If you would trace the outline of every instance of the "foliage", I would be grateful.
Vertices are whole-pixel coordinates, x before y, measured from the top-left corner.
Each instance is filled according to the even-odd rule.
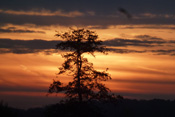
[[[101,52],[105,54],[106,54],[107,49],[102,45],[102,41],[98,40],[98,35],[94,32],[89,30],[81,29],[75,29],[77,30],[73,30],[70,32],[66,32],[62,34],[59,33],[55,35],[65,40],[55,46],[58,48],[56,49],[67,50],[71,51],[61,56],[65,59],[65,61],[59,69],[58,75],[67,73],[69,75],[73,76],[73,81],[71,81],[66,85],[65,85],[59,81],[53,81],[49,88],[49,93],[53,93],[54,92],[58,93],[61,92],[65,92],[66,96],[70,99],[72,100],[76,100],[78,99],[79,101],[95,99],[100,100],[112,99],[114,97],[113,95],[109,95],[110,89],[105,86],[106,85],[100,82],[102,81],[106,81],[112,78],[111,77],[106,71],[108,70],[102,72],[98,71],[93,68],[93,63],[88,62],[88,59],[83,56],[83,54],[87,53],[93,55],[91,56],[95,56],[93,52]]]

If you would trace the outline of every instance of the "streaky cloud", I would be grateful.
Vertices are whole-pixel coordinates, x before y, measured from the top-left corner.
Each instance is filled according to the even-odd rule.
[[[128,25],[119,27],[117,28],[121,29],[166,29],[175,30],[175,25],[146,25],[136,26],[138,25],[131,26]]]
[[[152,80],[132,80],[126,79],[128,80],[118,79],[113,79],[113,81],[118,82],[124,82],[129,83],[127,82],[132,83],[140,83],[153,84],[162,84],[167,85],[165,84],[171,85],[175,85],[175,81],[169,81],[165,80],[167,81]]]
[[[135,37],[142,40],[156,41],[166,42],[165,41],[165,40],[161,38],[153,36],[147,35],[139,35],[135,36]]]
[[[140,51],[138,50],[126,49],[122,49],[112,48],[108,48],[109,52],[120,53],[120,54],[133,53],[144,53],[148,51],[145,50]]]
[[[8,14],[13,15],[22,15],[37,16],[55,16],[70,17],[74,17],[83,16],[84,14],[84,13],[77,11],[64,12],[63,10],[57,10],[53,12],[49,10],[44,9],[38,10],[32,10],[26,11],[22,10],[18,11],[14,10],[6,10],[0,9],[0,13]]]
[[[18,49],[22,48],[35,49],[55,49],[56,47],[55,45],[60,42],[59,40],[55,41],[55,40],[50,41],[38,39],[30,40],[20,40],[4,39],[0,39],[0,48],[4,48],[13,49],[11,48],[15,49],[14,48]]]
[[[167,43],[173,46],[174,45],[174,41],[173,40],[169,41],[166,41],[160,38],[155,37],[151,37],[147,35],[141,35],[136,37],[142,38],[144,39],[132,39],[134,40],[128,39],[117,39],[107,40],[102,43],[106,46],[109,51],[110,52],[123,54],[136,53],[143,53],[150,52],[157,55],[167,55],[174,56],[175,54],[175,50],[173,49],[152,49],[149,47],[163,46],[163,44],[167,44]],[[61,50],[56,50],[56,44],[62,42],[59,40],[51,40],[49,41],[40,39],[28,40],[20,40],[16,39],[16,40],[0,38],[0,54],[11,53],[19,54],[36,53],[42,52],[47,55],[57,52]],[[145,48],[141,50],[137,50],[126,48],[127,46],[143,47]],[[145,37],[149,37],[149,39],[145,41]],[[122,47],[123,48],[118,48],[118,47]],[[148,48],[150,49],[147,49]]]
[[[159,55],[168,55],[175,56],[175,49],[162,49],[158,50],[152,50],[151,52],[156,54]]]
[[[31,30],[17,29],[14,27],[10,27],[6,29],[2,28],[0,28],[0,33],[46,33],[43,31],[39,31]]]
[[[109,1],[104,0],[98,1],[100,0],[93,0],[86,1],[78,0],[74,1],[62,0],[52,0],[52,3],[48,0],[32,0],[28,1],[18,0],[5,0],[1,1],[0,8],[0,23],[8,23],[21,24],[32,23],[38,25],[53,25],[57,24],[62,25],[82,25],[86,26],[91,25],[100,25],[104,26],[126,24],[175,24],[174,19],[174,6],[175,2],[172,0],[167,0],[165,5],[165,0],[159,0],[158,5],[156,1],[150,1],[144,0],[140,1],[136,0],[132,0],[132,2],[127,0],[107,0]],[[131,14],[137,17],[131,21],[126,18],[121,16],[117,11],[120,11],[128,17],[130,17],[130,13]],[[162,11],[162,8],[167,9]],[[127,10],[121,8],[126,8]],[[121,7],[120,9],[117,8]]]
[[[115,38],[117,39],[113,39],[105,41],[104,44],[108,46],[114,46],[119,47],[121,46],[125,47],[130,46],[134,46],[147,47],[160,46],[165,43],[166,43],[166,41],[159,39],[160,40],[151,39],[151,40],[148,38],[143,40],[142,38],[142,40],[138,39],[127,39]]]

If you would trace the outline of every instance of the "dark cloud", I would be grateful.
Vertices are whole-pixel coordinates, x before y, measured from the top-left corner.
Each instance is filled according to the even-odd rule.
[[[18,40],[4,39],[0,39],[0,54],[9,53],[21,54],[32,53],[44,52],[46,54],[50,54],[57,51],[55,49],[56,47],[55,45],[61,41],[49,41],[36,39],[34,40]]]
[[[59,51],[55,49],[36,49],[22,48],[12,48],[10,49],[0,48],[0,54],[12,53],[17,54],[26,54],[33,53],[37,53],[41,52],[47,55],[50,55],[54,53],[58,53]],[[146,50],[140,51],[136,50],[124,49],[119,49],[107,48],[109,49],[108,51],[110,52],[122,54],[135,53],[142,53],[146,52]]]
[[[134,92],[135,93],[132,92],[131,94],[131,90],[129,93],[129,91],[125,92],[118,92],[120,91],[116,92],[117,96],[119,94],[123,96],[127,96],[125,97],[127,98],[140,99],[138,100],[142,99],[140,100],[147,99],[151,100],[154,99],[163,99],[170,100],[174,100],[175,94],[167,94],[155,93],[155,92],[147,94],[139,92],[138,93]]]
[[[166,49],[168,50],[162,49],[160,50],[154,50],[150,51],[158,55],[168,55],[175,56],[175,49],[168,49],[170,50]]]
[[[139,83],[153,84],[161,84],[168,85],[166,84],[171,85],[175,85],[175,81],[166,81],[152,80],[129,80],[117,79],[113,79],[113,81],[118,82],[132,83],[137,83],[141,84]]]
[[[0,28],[0,33],[46,33],[44,31],[40,31],[28,30],[21,29],[17,29],[14,27],[10,27],[6,29]]]
[[[36,49],[55,49],[56,47],[55,45],[61,41],[48,41],[39,39],[29,40],[20,40],[4,39],[0,39],[0,48],[9,48],[7,49],[16,48],[21,48]]]
[[[175,45],[175,41],[174,40],[170,40],[169,43],[174,43]]]
[[[118,53],[122,54],[131,53],[145,53],[146,51],[147,50],[143,50],[141,51],[137,50],[125,49],[120,49],[112,48],[108,48],[110,52]]]
[[[118,38],[105,41],[104,40],[104,45],[110,46],[121,47],[133,46],[146,47],[150,47],[163,46],[167,45],[169,46],[173,46],[171,47],[175,46],[175,44],[174,46],[175,42],[174,40],[170,40],[166,41],[167,40],[158,37],[147,35],[139,35],[135,36],[135,39],[126,39]]]
[[[57,52],[59,52],[55,49],[55,45],[61,41],[54,41],[38,40],[18,40],[4,39],[0,39],[0,52],[1,54],[8,53],[22,54],[29,53],[33,53],[44,52],[46,54],[51,54]],[[125,49],[120,49],[108,48],[111,52],[118,53],[122,53],[120,54],[127,53],[142,53],[147,51],[141,51]],[[109,44],[108,46],[110,46]]]
[[[105,26],[115,25],[136,24],[175,24],[174,19],[155,18],[153,19],[138,19],[128,20],[128,18],[120,16],[121,15],[114,14],[98,15],[100,14],[93,16],[86,15],[79,17],[72,17],[54,16],[41,16],[33,15],[35,16],[25,15],[16,15],[4,14],[0,14],[1,19],[0,20],[0,24],[7,24],[11,23],[12,24],[16,24],[20,25],[27,24],[43,25],[54,25],[71,26],[73,25],[80,26],[99,25],[104,27]]]
[[[175,49],[164,49],[154,50],[150,50],[152,46],[153,47],[175,47],[175,41],[173,40],[171,40],[167,41],[161,38],[156,37],[147,35],[139,35],[134,37],[137,39],[122,39],[120,38],[108,40],[103,42],[104,44],[105,45],[109,47],[112,52],[121,53],[138,53],[151,52],[157,55],[167,55],[174,56],[175,54]],[[136,50],[126,49],[122,49],[110,48],[111,46],[114,47],[127,47],[131,46],[135,47],[133,46],[144,47],[150,47],[144,50]]]
[[[21,10],[28,10],[33,8],[37,9],[38,8],[42,8],[54,10],[59,9],[64,9],[68,11],[73,10],[91,10],[95,11],[99,13],[101,12],[104,13],[108,13],[112,11],[115,12],[119,7],[123,7],[127,9],[132,12],[136,13],[141,12],[148,12],[148,11],[156,13],[158,12],[161,13],[174,13],[174,7],[175,1],[173,0],[165,0],[167,1],[161,0],[141,0],[143,1],[135,0],[131,0],[133,1],[127,0],[87,0],[89,1],[76,0],[72,1],[68,0],[51,0],[53,1],[47,0],[26,0],[28,1],[20,0],[3,0],[5,1],[1,1],[0,8],[6,9]]]
[[[86,1],[78,0],[74,1],[62,0],[51,0],[53,1],[45,0],[32,0],[28,1],[20,0],[4,0],[6,1],[1,1],[0,8],[0,18],[0,24],[10,23],[15,24],[24,24],[29,23],[39,25],[55,25],[57,24],[66,26],[75,25],[81,25],[85,26],[92,25],[100,25],[104,26],[122,24],[175,24],[174,20],[175,20],[174,18],[158,17],[151,18],[151,19],[146,17],[139,19],[128,20],[128,18],[127,17],[122,15],[118,10],[119,8],[123,8],[127,10],[131,15],[137,16],[141,14],[148,13],[157,15],[158,14],[162,16],[167,15],[167,14],[173,16],[174,16],[174,7],[175,1],[171,0],[163,1],[165,0],[153,0],[155,1],[148,0],[150,1],[144,0],[140,1],[136,0],[128,1],[130,0],[107,0],[109,1],[103,0],[92,0]],[[12,10],[16,12],[17,11],[22,11],[27,12],[32,10],[33,11],[49,10],[51,12],[55,12],[58,10],[60,10],[64,12],[68,12],[77,11],[86,14],[81,17],[70,17],[50,16],[46,16],[26,15],[21,15],[9,14],[2,11],[6,10],[4,11]]]
[[[20,40],[4,39],[0,39],[0,54],[11,53],[19,54],[34,53],[42,52],[49,55],[53,53],[58,53],[59,50],[56,50],[56,46],[55,45],[61,41],[57,40],[58,41],[52,40],[50,41],[38,39],[32,40]],[[148,40],[148,41],[143,40],[139,40],[133,39],[135,40],[123,39],[118,39],[108,40],[103,42],[107,47],[110,52],[118,53],[122,54],[131,53],[140,53],[151,52],[158,55],[171,55],[171,56],[175,55],[175,50],[171,49],[172,50],[147,50],[146,48],[143,50],[138,50],[128,49],[124,48],[125,47],[130,46],[138,46],[145,47],[160,46],[160,44],[166,43],[163,39],[152,37],[153,38],[152,41]],[[144,35],[143,36],[144,37],[149,37],[145,35]],[[116,47],[123,47],[123,48],[118,48]],[[138,37],[142,37],[142,36],[138,36]],[[172,42],[174,42],[173,40]]]
[[[139,37],[138,35],[138,37],[141,39],[121,39],[119,38],[105,41],[104,44],[108,46],[114,46],[121,47],[119,46],[125,47],[130,46],[134,46],[147,47],[160,46],[165,43],[167,42],[162,39],[158,38],[145,38],[148,36],[143,36],[145,35]]]
[[[131,26],[121,27],[118,28],[122,29],[141,29],[139,28],[144,29],[170,29],[175,30],[175,26],[165,26],[161,25],[155,26],[149,26],[143,25],[145,26]]]
[[[33,53],[37,53],[41,52],[46,55],[50,55],[54,53],[59,53],[59,51],[55,49],[36,49],[22,48],[14,48],[8,49],[0,48],[0,54],[14,53],[15,54],[26,54]]]
[[[138,35],[134,37],[136,38],[146,41],[144,40],[151,41],[159,41],[163,43],[164,41],[165,43],[165,40],[161,38],[153,36],[147,35]]]
[[[36,49],[22,48],[13,48],[7,49],[1,48],[0,50],[0,54],[13,53],[17,54],[21,54],[34,53],[42,52],[42,50],[40,49]]]
[[[108,26],[106,26],[98,25],[99,26],[96,25],[92,26],[89,26],[88,29],[108,29]]]

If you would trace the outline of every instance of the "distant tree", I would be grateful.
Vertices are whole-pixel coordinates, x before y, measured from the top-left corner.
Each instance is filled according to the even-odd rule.
[[[56,45],[57,49],[66,50],[67,50],[71,51],[61,56],[65,59],[65,61],[59,69],[59,71],[58,75],[66,73],[69,75],[73,76],[73,81],[71,81],[66,85],[65,85],[59,81],[53,81],[49,88],[49,93],[53,93],[54,92],[58,93],[60,92],[64,92],[69,99],[74,99],[79,101],[80,102],[86,100],[95,99],[100,100],[104,100],[113,98],[113,95],[109,95],[110,89],[105,86],[106,85],[100,82],[102,81],[106,81],[112,78],[111,77],[106,71],[108,70],[102,72],[98,71],[93,68],[93,63],[88,62],[88,58],[84,58],[83,54],[87,53],[93,55],[91,56],[95,56],[93,52],[101,52],[105,54],[107,51],[106,47],[102,45],[102,41],[98,39],[98,35],[94,32],[89,30],[81,29],[77,29],[73,30],[73,28],[70,32],[66,32],[62,34],[59,33],[55,35],[65,40]]]

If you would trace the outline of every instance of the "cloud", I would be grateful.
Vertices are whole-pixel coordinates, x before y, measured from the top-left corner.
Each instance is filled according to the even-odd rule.
[[[26,48],[12,48],[8,49],[4,48],[0,48],[0,54],[12,53],[17,54],[22,54],[37,53],[42,52],[43,54],[50,55],[54,53],[58,53],[59,51],[55,49],[36,49],[32,48],[34,49]],[[145,50],[141,51],[137,50],[123,49],[119,49],[107,48],[109,49],[108,51],[110,52],[123,54],[134,53],[144,53],[147,51]]]
[[[51,16],[45,15],[18,15],[6,14],[0,13],[1,20],[0,18],[0,24],[9,24],[7,23],[20,25],[27,24],[34,24],[40,26],[53,25],[70,26],[74,25],[79,26],[83,26],[96,25],[103,26],[120,25],[139,24],[175,24],[174,21],[175,20],[169,19],[166,20],[162,19],[153,19],[149,20],[145,19],[135,19],[131,21],[129,20],[125,17],[111,17],[111,15],[109,14],[99,15],[101,14],[96,13],[96,15],[90,15],[87,13],[81,16],[71,15],[67,16],[55,15]]]
[[[53,12],[49,10],[44,9],[40,10],[33,10],[27,11],[19,10],[21,11],[10,10],[6,10],[0,9],[0,13],[15,15],[22,15],[37,16],[55,16],[70,17],[75,17],[82,16],[85,15],[81,12],[77,11],[64,12],[63,10],[58,10]]]
[[[87,26],[88,29],[108,29],[110,27],[108,26],[96,25],[92,25],[94,26]]]
[[[54,52],[58,52],[55,50],[56,46],[55,45],[61,41],[49,41],[36,39],[34,40],[18,40],[4,39],[0,39],[0,54],[9,53],[21,54],[32,53],[44,52],[46,54],[50,54]]]
[[[158,55],[168,55],[175,56],[175,49],[168,49],[164,50],[166,49],[162,49],[160,50],[154,50],[150,51]]]
[[[112,48],[108,48],[110,52],[118,53],[122,54],[131,53],[145,53],[147,51],[145,50],[141,51],[137,50],[125,49],[120,49]]]
[[[155,18],[157,15],[150,13],[145,13],[140,15],[142,15],[142,16],[151,18]]]
[[[135,36],[135,39],[125,39],[119,38],[108,40],[103,42],[104,44],[105,45],[109,47],[112,52],[121,53],[141,53],[150,52],[157,55],[167,55],[174,56],[175,54],[175,49],[171,49],[169,48],[174,48],[175,46],[175,41],[173,40],[169,40],[165,41],[167,40],[161,38],[148,35],[139,35]],[[139,50],[125,49],[126,48],[119,49],[115,47],[144,47],[144,50]],[[154,49],[151,47],[161,47],[166,48],[167,46],[167,49]]]
[[[125,26],[121,26],[117,28],[122,29],[170,29],[175,30],[175,25],[139,25],[141,26],[136,25],[132,25],[132,26],[127,25]]]
[[[142,47],[150,47],[165,46],[173,46],[171,47],[175,46],[175,41],[173,40],[168,40],[168,41],[164,39],[154,36],[146,35],[136,35],[134,39],[130,39],[118,38],[108,40],[103,42],[104,44],[104,45],[108,46],[121,47],[135,46]]]
[[[139,83],[153,84],[163,84],[167,85],[165,84],[171,85],[175,85],[175,81],[168,81],[154,80],[142,80],[144,79],[140,80],[139,79],[135,80],[131,80],[127,79],[128,80],[118,79],[111,79],[114,81],[119,82],[132,83],[137,83],[141,84]]]
[[[29,53],[33,53],[44,52],[46,54],[51,54],[57,52],[58,52],[55,48],[56,46],[55,45],[61,41],[49,41],[36,39],[34,40],[18,40],[4,39],[0,39],[0,52],[1,54],[8,53],[22,54]],[[146,51],[141,51],[125,49],[121,49],[111,48],[110,47],[108,48],[111,52],[118,53],[142,53]]]
[[[12,53],[19,54],[33,53],[37,53],[43,51],[39,49],[35,49],[23,48],[15,48],[7,49],[1,48],[0,50],[0,54]]]
[[[138,39],[141,39],[141,40],[146,41],[147,40],[147,41],[158,41],[159,43],[162,43],[165,42],[165,40],[161,38],[158,37],[155,37],[155,36],[150,36],[150,35],[138,35],[134,37]],[[160,41],[160,42],[159,41]]]
[[[46,55],[50,55],[54,53],[58,53],[59,51],[55,49],[36,49],[32,48],[34,49],[26,48],[9,48],[11,49],[0,48],[0,54],[12,53],[17,54],[23,54],[36,53],[40,53],[40,52]]]
[[[167,42],[163,40],[163,39],[155,37],[151,37],[146,35],[140,35],[135,38],[140,38],[138,39],[124,39],[118,38],[105,41],[104,44],[108,46],[114,46],[119,47],[123,46],[121,47],[134,46],[147,47],[160,46],[165,43]]]
[[[5,29],[4,28],[0,28],[0,33],[46,33],[43,31],[39,31],[29,30],[21,29],[17,29],[14,27],[10,27]]]
[[[41,8],[54,10],[59,8],[62,9],[72,10],[76,9],[80,10],[79,9],[91,11],[91,10],[100,12],[109,13],[109,11],[114,11],[118,9],[118,7],[120,7],[124,6],[129,10],[132,12],[137,13],[141,12],[146,13],[153,12],[154,14],[159,13],[164,13],[162,14],[169,13],[174,13],[174,7],[175,1],[171,0],[167,0],[165,4],[165,1],[163,0],[156,0],[152,1],[142,0],[143,1],[134,0],[130,1],[126,0],[115,0],[117,1],[111,0],[107,0],[109,1],[103,0],[94,0],[90,0],[86,1],[78,0],[74,1],[66,0],[52,0],[52,2],[51,2],[48,0],[29,0],[31,1],[16,0],[10,1],[12,0],[4,0],[6,1],[1,1],[0,8],[6,9],[10,9],[10,8],[14,10],[25,9],[25,10],[33,8]]]
[[[160,46],[163,44],[168,44],[166,43],[174,44],[174,41],[166,41],[160,38],[148,36],[149,35],[138,35],[137,38],[141,38],[139,39],[132,39],[134,40],[128,39],[117,39],[107,40],[102,43],[107,46],[108,50],[111,52],[123,54],[130,53],[140,53],[151,52],[157,55],[169,55],[173,56],[175,55],[175,51],[174,49],[160,50],[154,50],[149,47],[151,47]],[[56,53],[60,50],[56,50],[56,46],[55,45],[61,41],[57,40],[52,40],[50,41],[38,39],[30,40],[20,40],[4,39],[0,39],[0,54],[11,53],[19,54],[34,53],[42,52],[49,55],[53,53]],[[148,49],[145,48],[141,50],[136,50],[128,48],[126,49],[127,46],[131,46],[148,47],[150,48]],[[116,47],[120,47],[121,48],[118,48]],[[149,40],[144,40],[147,39]]]
[[[158,5],[156,1],[149,1],[143,0],[145,1],[132,0],[132,2],[125,0],[116,0],[118,1],[111,0],[105,1],[107,0],[101,0],[99,4],[99,0],[94,0],[84,1],[78,0],[74,1],[62,0],[52,0],[52,3],[48,0],[32,0],[28,1],[18,0],[7,0],[1,1],[0,8],[0,18],[1,16],[0,22],[1,24],[6,23],[21,24],[32,23],[38,25],[53,25],[57,24],[62,25],[79,25],[83,26],[94,25],[100,25],[105,26],[121,24],[174,24],[174,6],[173,6],[175,2],[171,0],[167,0],[166,5],[163,0],[159,0]],[[129,20],[125,17],[123,17],[117,12],[120,7],[127,9],[130,14],[138,16],[144,18],[138,19]],[[162,8],[167,9],[162,11]],[[152,5],[156,4],[155,6]]]
[[[20,49],[21,48],[36,49],[55,49],[56,47],[55,45],[61,41],[48,41],[39,39],[29,40],[20,40],[4,39],[0,39],[0,48],[6,48],[10,49],[12,48],[16,48]]]
[[[95,16],[96,13],[93,11],[88,11],[87,13],[92,16]]]
[[[175,40],[170,40],[169,43],[174,43],[175,45]]]
[[[175,17],[175,15],[173,14],[160,14],[146,13],[141,13],[143,14],[139,14],[134,17],[136,19],[150,18],[161,18],[170,19],[174,19]]]

